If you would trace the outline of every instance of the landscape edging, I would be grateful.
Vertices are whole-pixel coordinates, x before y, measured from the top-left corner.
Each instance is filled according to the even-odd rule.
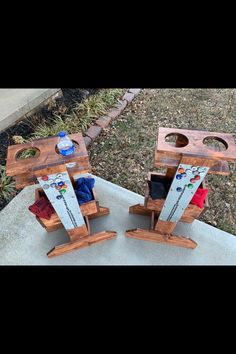
[[[106,115],[100,117],[96,120],[94,124],[89,127],[84,134],[86,136],[83,136],[85,143],[86,147],[89,147],[94,141],[109,124],[119,117],[124,110],[125,110],[126,106],[130,104],[136,96],[140,93],[141,89],[128,89],[123,96],[119,103],[113,108],[108,111]]]

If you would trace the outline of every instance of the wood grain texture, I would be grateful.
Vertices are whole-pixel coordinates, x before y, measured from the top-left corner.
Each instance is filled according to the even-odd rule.
[[[159,220],[158,220],[154,227],[154,229],[160,233],[165,234],[171,234],[172,232],[175,228],[177,224],[176,222],[167,221]]]
[[[75,242],[72,242],[57,246],[47,253],[47,256],[50,258],[64,254],[72,251],[78,249],[93,245],[93,244],[98,243],[115,238],[117,234],[115,231],[104,231],[88,236],[86,236],[79,240]]]
[[[75,143],[75,153],[71,156],[63,156],[56,152],[56,147],[58,140],[58,136],[41,139],[38,139],[26,144],[22,144],[12,145],[8,147],[6,170],[8,176],[18,176],[22,174],[28,174],[32,175],[33,171],[46,168],[48,167],[66,164],[70,162],[77,162],[78,166],[79,172],[83,171],[90,172],[91,168],[89,161],[87,150],[82,135],[80,133],[68,135]],[[21,160],[16,160],[17,155],[22,151],[29,148],[35,148],[40,151],[39,156]],[[71,170],[71,173],[75,172]]]
[[[66,230],[70,238],[71,242],[75,242],[75,241],[79,240],[85,236],[89,235],[89,233],[88,229],[86,225],[81,225],[83,226],[78,227],[68,230]]]
[[[187,161],[181,163],[206,166],[211,167],[208,173],[212,174],[229,175],[230,171],[227,161],[236,161],[236,146],[234,142],[234,138],[232,134],[219,133],[213,132],[194,130],[190,130],[170,128],[160,128],[159,127],[155,152],[155,159],[154,166],[158,168],[159,167],[176,168],[180,163],[182,156],[188,157]],[[223,151],[219,151],[219,149],[210,146],[210,148],[203,144],[203,140],[207,137],[213,137],[221,141],[222,139],[226,142],[227,150]],[[169,134],[182,134],[186,136],[188,141],[188,145],[180,147],[180,142],[178,138],[176,143],[169,143],[165,141],[165,137]]]
[[[155,231],[136,228],[138,229],[128,230],[124,234],[128,237],[140,239],[141,240],[162,243],[174,246],[192,249],[196,248],[197,244],[197,243],[190,238],[185,237],[181,236],[168,235],[164,235]]]
[[[110,209],[108,207],[104,207],[99,205],[99,208],[97,213],[88,215],[89,220],[92,219],[99,217],[100,217],[110,214]]]
[[[234,137],[232,134],[215,132],[196,130],[188,130],[184,129],[168,128],[160,127],[158,130],[157,142],[156,147],[156,151],[160,151],[176,155],[181,155],[198,156],[202,158],[218,160],[229,161],[236,161],[236,146],[234,142]],[[180,134],[185,136],[188,140],[188,144],[184,147],[180,147],[174,146],[165,141],[165,137],[169,134]],[[203,144],[203,140],[208,137],[215,138],[219,140],[224,140],[227,145],[227,149],[224,151],[218,151],[214,149],[208,147]]]
[[[176,168],[180,163],[180,158],[178,155],[176,158],[172,157],[170,157],[165,153],[160,152],[158,151],[155,156],[155,161],[154,166],[157,168],[161,167]],[[225,161],[221,161],[217,162],[209,169],[208,174],[216,174],[226,176],[230,175],[230,171],[229,164]]]

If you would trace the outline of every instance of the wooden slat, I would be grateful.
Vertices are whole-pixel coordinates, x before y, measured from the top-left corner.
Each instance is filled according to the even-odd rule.
[[[115,238],[117,234],[115,231],[103,231],[98,233],[97,233],[90,236],[86,236],[82,238],[82,239],[75,242],[72,242],[57,246],[47,253],[47,256],[50,258],[64,254],[72,251],[78,249],[93,245],[93,244],[98,243]]]
[[[174,246],[192,249],[196,248],[197,244],[197,243],[190,238],[185,237],[181,236],[168,235],[164,235],[155,231],[136,228],[138,229],[128,230],[124,234],[128,237],[140,239],[141,240],[162,243]]]
[[[161,152],[157,151],[155,155],[155,161],[154,166],[157,168],[163,167],[172,168],[176,168],[180,163],[181,157],[179,156],[174,157],[169,157],[168,154]],[[215,161],[214,165],[209,168],[208,174],[215,174],[227,176],[230,174],[229,164],[225,161]],[[197,165],[199,165],[198,162]]]
[[[63,225],[60,220],[56,213],[54,213],[53,215],[52,213],[50,220],[45,219],[41,218],[40,218],[36,216],[36,220],[45,228],[47,232],[52,232],[62,228],[64,228]]]

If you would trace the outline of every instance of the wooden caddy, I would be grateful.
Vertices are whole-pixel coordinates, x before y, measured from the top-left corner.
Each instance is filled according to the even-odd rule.
[[[95,234],[91,234],[89,220],[95,218],[109,214],[109,208],[100,206],[96,196],[95,189],[93,189],[94,200],[83,204],[79,206],[74,190],[75,180],[84,174],[91,172],[91,168],[84,140],[81,134],[73,134],[69,136],[75,145],[75,153],[71,156],[66,157],[59,154],[56,146],[59,137],[53,137],[35,140],[30,143],[13,145],[8,147],[7,163],[6,166],[7,175],[15,178],[17,190],[38,182],[42,186],[35,191],[35,200],[46,194],[55,209],[56,213],[52,214],[50,220],[40,218],[36,216],[36,220],[49,232],[51,232],[64,227],[66,230],[70,239],[68,243],[56,246],[52,250],[47,253],[47,257],[54,257],[71,251],[77,249],[89,246],[93,244],[114,238],[116,235],[116,231],[103,231]],[[24,159],[17,159],[20,153],[30,148],[36,151],[35,157]]]
[[[236,161],[236,148],[233,135],[229,134],[210,132],[206,131],[163,128],[159,128],[155,153],[155,158],[154,167],[166,167],[166,174],[149,172],[148,179],[155,181],[155,178],[166,180],[170,180],[171,185],[168,193],[165,199],[157,199],[153,200],[150,195],[149,186],[146,187],[144,205],[134,205],[129,208],[130,213],[145,215],[149,215],[151,218],[149,230],[139,228],[126,231],[126,236],[154,242],[164,243],[175,246],[194,249],[198,244],[190,238],[182,236],[176,236],[172,234],[178,221],[191,223],[197,218],[210,206],[206,197],[203,209],[190,203],[193,196],[199,186],[205,187],[204,179],[207,173],[213,174],[228,175],[230,174],[229,166],[227,161]],[[224,144],[226,150],[222,151],[218,151],[218,149],[204,145],[204,141],[213,139],[217,140]],[[176,137],[176,141],[171,143],[165,140],[172,136]]]

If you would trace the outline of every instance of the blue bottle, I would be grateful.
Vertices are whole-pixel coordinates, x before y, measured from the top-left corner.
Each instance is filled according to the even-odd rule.
[[[74,153],[75,148],[73,143],[69,137],[68,137],[64,131],[61,132],[60,131],[58,135],[59,137],[57,145],[59,152],[61,155],[66,156],[73,155]]]

